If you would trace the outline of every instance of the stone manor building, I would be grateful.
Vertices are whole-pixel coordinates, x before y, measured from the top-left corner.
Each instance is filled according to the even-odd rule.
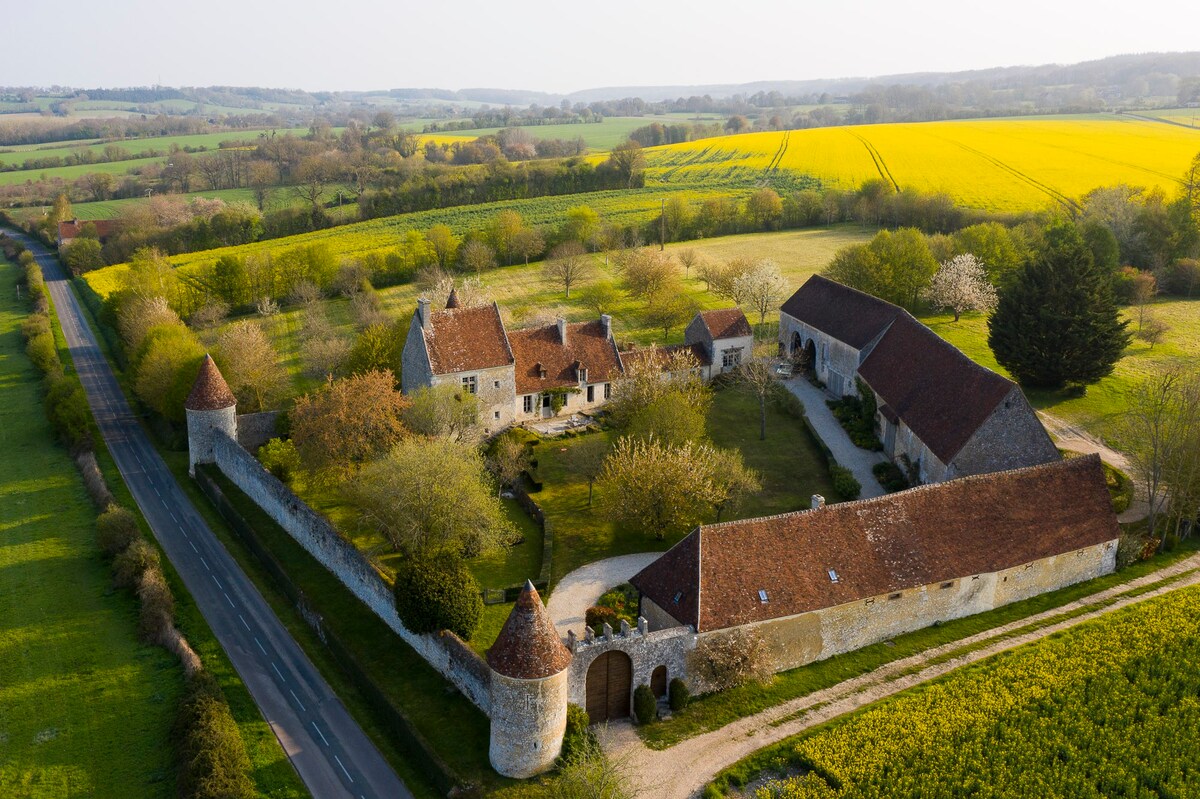
[[[1017,384],[979,365],[899,307],[820,276],[812,276],[782,305],[779,332],[780,352],[800,362],[835,398],[872,391],[876,406],[876,427],[885,455],[903,466],[917,482],[930,483],[964,476],[1046,463],[1059,459],[1058,451]]]

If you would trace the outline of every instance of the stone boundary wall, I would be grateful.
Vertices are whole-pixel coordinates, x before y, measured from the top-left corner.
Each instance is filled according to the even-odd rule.
[[[405,628],[398,615],[392,591],[373,564],[349,542],[342,538],[331,524],[270,473],[248,452],[227,434],[216,430],[213,443],[215,463],[222,473],[252,500],[311,555],[331,572],[361,601],[377,615],[434,668],[451,682],[473,703],[489,716],[491,701],[490,670],[480,657],[453,634],[446,632],[440,635],[416,634]]]
[[[620,631],[614,632],[609,628],[605,635],[576,639],[573,634],[568,637],[568,646],[574,655],[569,667],[569,702],[586,708],[586,679],[588,670],[595,659],[607,651],[618,650],[626,653],[632,661],[632,690],[643,684],[649,685],[653,671],[659,666],[667,666],[667,681],[677,677],[682,678],[694,692],[702,692],[708,686],[697,686],[687,667],[687,655],[695,646],[697,638],[690,626],[681,626],[650,632],[644,619],[640,619],[638,628],[630,628],[624,622]]]
[[[272,438],[277,436],[276,424],[280,411],[264,411],[256,413],[242,414],[237,416],[237,433],[238,443],[247,450],[253,452]]]

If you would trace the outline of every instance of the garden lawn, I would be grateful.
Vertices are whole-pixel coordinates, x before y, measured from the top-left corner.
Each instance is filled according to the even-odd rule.
[[[1110,376],[1089,387],[1084,397],[1067,397],[1063,392],[1032,389],[1025,392],[1034,407],[1081,426],[1091,434],[1104,438],[1119,449],[1129,445],[1122,437],[1120,421],[1128,406],[1128,396],[1140,381],[1166,368],[1175,367],[1194,368],[1200,355],[1200,299],[1183,299],[1160,297],[1148,306],[1148,315],[1163,321],[1171,326],[1163,341],[1152,348],[1144,342],[1134,339]],[[977,362],[1011,378],[1007,371],[998,365],[987,343],[987,320],[980,314],[967,314],[956,324],[950,315],[933,315],[922,317],[922,321]],[[1126,309],[1123,314],[1131,321],[1130,332],[1137,330],[1136,310]]]
[[[94,543],[94,512],[70,457],[57,444],[42,411],[39,378],[25,356],[18,329],[26,308],[15,300],[16,267],[0,261],[0,797],[167,797],[175,795],[169,732],[183,683],[182,672],[168,652],[138,643],[136,601],[131,593],[112,589],[108,567]]]

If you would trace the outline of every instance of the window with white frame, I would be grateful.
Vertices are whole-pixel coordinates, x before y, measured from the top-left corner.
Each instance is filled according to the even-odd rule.
[[[477,377],[472,375],[467,377],[462,377],[462,386],[465,391],[471,394],[477,394]]]
[[[523,412],[527,414],[533,412],[534,404],[534,395],[523,395]]]
[[[726,350],[722,352],[722,370],[728,370],[735,368],[740,364],[742,351],[740,348]]]
[[[611,383],[604,383],[604,391],[603,395],[605,400],[611,399]]]

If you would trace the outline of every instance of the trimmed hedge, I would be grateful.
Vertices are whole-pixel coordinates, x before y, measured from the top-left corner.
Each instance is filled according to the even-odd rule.
[[[861,495],[861,485],[848,468],[835,464],[830,466],[830,473],[835,491],[842,500],[855,500]]]
[[[657,718],[657,701],[648,685],[642,684],[635,689],[633,697],[634,714],[639,725],[649,724]]]
[[[669,704],[672,711],[678,712],[683,710],[689,702],[691,697],[690,690],[684,681],[680,678],[676,677],[671,680],[669,684]]]
[[[251,765],[227,702],[216,680],[205,672],[200,672],[189,681],[175,720],[173,735],[178,764],[177,793],[184,799],[255,799],[257,793],[249,775]]]
[[[135,541],[142,537],[134,514],[127,509],[116,505],[111,505],[98,516],[96,523],[96,542],[107,557],[114,558],[124,551]]]
[[[883,488],[890,492],[903,490],[909,488],[909,483],[903,472],[894,462],[886,461],[873,465],[872,470],[877,480]]]

